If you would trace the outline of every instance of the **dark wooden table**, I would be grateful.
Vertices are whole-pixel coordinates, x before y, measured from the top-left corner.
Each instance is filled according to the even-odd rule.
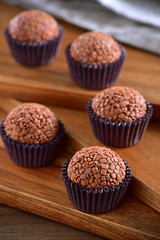
[[[75,229],[70,227],[38,216],[25,212],[16,209],[0,204],[0,240],[13,240],[11,239],[18,240],[44,240],[42,239],[49,240],[53,239],[52,240],[56,239],[57,240],[61,239],[68,240],[76,240],[74,239],[80,240],[84,239],[91,240],[89,239],[96,240],[103,240],[104,238],[96,236],[92,234]]]

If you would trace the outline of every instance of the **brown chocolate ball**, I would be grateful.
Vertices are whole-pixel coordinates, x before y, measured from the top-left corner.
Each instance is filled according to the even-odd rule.
[[[22,143],[33,144],[39,144],[50,141],[52,139],[58,134],[59,128],[59,124],[57,119],[53,112],[52,112],[46,107],[40,104],[32,103],[25,103],[20,105],[11,111],[6,118],[4,122],[4,129],[6,133],[10,138],[14,140]]]
[[[50,15],[44,12],[37,10],[28,10],[22,12],[13,18],[10,22],[8,28],[9,33],[14,39],[27,42],[44,42],[50,40],[52,40],[58,36],[59,32],[58,24],[57,23],[55,19]]]
[[[70,50],[70,54],[73,58],[79,62],[86,64],[97,65],[103,65],[111,63],[117,60],[118,60],[121,55],[121,51],[120,48],[115,40],[109,35],[105,33],[101,32],[88,32],[79,36],[71,45]]]
[[[83,187],[90,189],[90,188],[99,189],[110,187],[117,185],[122,182],[125,177],[126,172],[125,174],[126,169],[125,165],[121,157],[116,153],[109,148],[102,147],[96,146],[90,146],[92,147],[83,148],[74,155],[70,161],[68,166],[67,173],[68,177],[72,180],[71,181]]]
[[[131,122],[141,118],[142,117],[146,114],[147,107],[145,101],[145,100],[141,94],[137,91],[131,88],[127,87],[121,87],[117,86],[115,87],[111,87],[106,89],[102,91],[93,98],[92,104],[92,108],[95,114],[101,118],[112,122]]]

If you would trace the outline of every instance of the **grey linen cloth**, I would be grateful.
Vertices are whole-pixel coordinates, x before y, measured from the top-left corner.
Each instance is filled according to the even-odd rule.
[[[33,9],[40,9],[48,12],[54,16],[62,19],[68,22],[73,24],[84,28],[88,30],[98,31],[102,31],[107,33],[111,35],[116,39],[122,42],[133,46],[139,48],[158,54],[160,54],[160,0],[92,0],[26,0],[3,0],[6,2],[13,5],[17,5],[22,6],[26,8]]]

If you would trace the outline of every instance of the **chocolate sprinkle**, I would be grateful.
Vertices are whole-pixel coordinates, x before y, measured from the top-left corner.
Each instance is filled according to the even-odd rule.
[[[6,133],[10,138],[14,140],[22,143],[33,144],[37,144],[50,141],[52,139],[56,136],[59,130],[59,126],[58,121],[55,115],[46,107],[40,104],[32,103],[25,103],[20,105],[11,111],[7,117],[4,122],[4,128]]]
[[[121,55],[121,51],[120,48],[114,39],[109,35],[105,33],[101,32],[88,32],[79,36],[71,45],[70,49],[70,53],[72,57],[73,58],[79,62],[88,64],[97,65],[103,65],[114,62],[115,61],[119,59]]]
[[[141,94],[137,91],[131,88],[127,87],[123,87],[115,86],[117,87],[112,87],[104,90],[102,91],[93,98],[92,107],[93,110],[96,115],[105,120],[113,122],[131,122],[141,118],[142,117],[146,114],[147,107],[145,101],[145,100]]]
[[[87,148],[83,148],[74,155],[71,160],[68,166],[67,173],[69,178],[76,184],[89,189],[91,188],[98,189],[110,187],[117,185],[122,182],[122,181],[125,177],[125,171],[126,169],[123,161],[121,157],[116,153],[110,149],[108,148],[96,146],[92,146]]]
[[[44,42],[50,40],[52,40],[58,36],[59,32],[58,24],[57,23],[55,19],[50,15],[44,12],[37,10],[28,10],[22,12],[16,16],[10,21],[8,29],[10,34],[14,39],[27,42]]]

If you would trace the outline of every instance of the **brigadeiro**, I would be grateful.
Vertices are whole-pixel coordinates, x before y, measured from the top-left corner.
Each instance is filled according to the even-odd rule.
[[[96,137],[103,143],[109,146],[122,147],[127,147],[135,144],[139,142],[145,131],[147,127],[153,112],[153,109],[151,104],[145,100],[143,96],[137,91],[131,88],[127,87],[122,87],[116,86],[103,90],[87,103],[87,110],[93,131]]]
[[[52,16],[44,12],[37,10],[28,10],[22,12],[13,18],[5,30],[5,34],[11,53],[15,60],[21,64],[29,66],[38,66],[45,65],[49,63],[54,60],[58,53],[63,34],[63,29],[56,21]]]
[[[88,32],[79,36],[79,37],[66,47],[66,56],[71,76],[74,82],[80,86],[89,89],[103,89],[109,87],[114,84],[117,80],[123,64],[125,57],[125,50],[122,45],[118,43],[109,35],[105,33],[101,32]]]
[[[47,165],[51,163],[60,147],[64,134],[64,128],[62,122],[56,118],[55,114],[48,108],[40,104],[34,103],[25,103],[20,105],[11,111],[6,118],[0,125],[0,133],[5,146],[7,152],[12,160],[20,166],[32,168],[37,167],[41,167]]]
[[[114,209],[118,206],[122,199],[127,189],[129,183],[131,179],[131,171],[127,163],[116,153],[109,148],[96,146],[90,146],[92,147],[82,148],[80,151],[76,152],[74,156],[63,165],[62,170],[62,176],[70,199],[73,205],[80,210],[89,213],[105,213],[110,211]]]

